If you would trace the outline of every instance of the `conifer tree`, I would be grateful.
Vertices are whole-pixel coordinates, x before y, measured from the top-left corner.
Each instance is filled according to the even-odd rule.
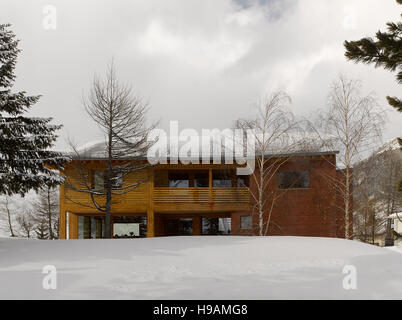
[[[397,22],[388,22],[387,27],[388,31],[384,32],[378,31],[376,34],[376,39],[369,37],[363,38],[357,41],[345,41],[344,45],[346,49],[345,55],[347,59],[357,62],[355,63],[362,62],[368,64],[373,64],[377,67],[381,67],[392,72],[397,71],[397,80],[399,84],[402,84],[402,21]],[[402,113],[402,101],[400,98],[387,96],[387,99],[389,104]],[[402,0],[395,0],[400,4],[402,4]]]
[[[38,102],[40,96],[28,96],[24,91],[16,92],[11,91],[17,76],[14,71],[20,51],[18,47],[19,40],[15,39],[15,35],[9,28],[10,24],[0,24],[0,194],[18,194],[23,195],[31,189],[37,190],[43,185],[55,186],[63,181],[56,171],[50,169],[47,165],[56,168],[61,167],[65,159],[61,154],[49,150],[53,145],[57,137],[54,133],[62,127],[51,124],[52,118],[27,117],[26,114],[34,104]]]
[[[39,240],[44,240],[49,239],[49,235],[47,231],[47,224],[45,219],[44,219],[40,221],[39,220],[36,227],[35,232]]]
[[[57,239],[58,237],[58,226],[57,228],[59,217],[59,204],[58,189],[44,186],[39,189],[37,200],[33,204],[34,214],[33,212],[33,217],[37,224],[42,224],[43,221],[45,221],[47,226],[46,231],[50,240]]]

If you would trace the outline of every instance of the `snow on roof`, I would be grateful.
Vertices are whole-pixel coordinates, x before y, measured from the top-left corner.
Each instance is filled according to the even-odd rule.
[[[100,144],[104,144],[105,141],[103,140],[95,140],[86,143],[76,148],[78,152],[84,152],[93,148]]]
[[[400,213],[395,213],[388,216],[388,218],[393,219],[401,219],[402,221],[402,212],[398,212]]]
[[[335,154],[340,153],[337,151],[327,150],[323,150],[319,147],[315,146],[311,146],[307,148],[303,148],[300,141],[299,141],[286,148],[279,148],[278,146],[272,145],[266,153],[266,157],[285,156],[293,156],[291,155],[305,156]],[[69,154],[73,159],[78,157],[83,160],[99,160],[107,158],[107,149],[105,140],[96,140],[84,144],[75,149],[77,151]],[[190,149],[195,150],[190,146],[194,146],[193,143],[197,142],[196,146],[199,148],[199,154],[201,159],[203,146],[202,145],[202,137],[197,137],[197,140],[190,139],[186,141],[182,141],[177,137],[179,151],[184,144]],[[159,149],[162,153],[166,154],[168,159],[170,156],[170,143],[169,139],[161,139],[155,143],[162,145]],[[214,151],[220,147],[216,148],[217,145],[215,139],[209,139],[210,145],[211,157],[219,153]],[[220,154],[224,156],[226,146],[223,144],[224,138],[222,138],[222,143],[220,148]],[[134,158],[146,158],[145,154],[142,157],[132,154],[128,154],[125,158],[129,159]],[[238,144],[234,141],[235,149]]]
[[[401,149],[401,145],[399,143],[398,138],[394,138],[396,139],[393,139],[384,144],[377,152],[379,154],[383,153],[384,152],[389,151],[400,150]]]
[[[106,157],[106,145],[105,140],[98,140],[94,141],[91,141],[84,144],[76,148],[76,152],[78,153],[80,157],[87,158],[101,158]]]

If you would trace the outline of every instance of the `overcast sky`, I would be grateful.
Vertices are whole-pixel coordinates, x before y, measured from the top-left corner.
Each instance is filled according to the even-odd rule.
[[[254,103],[275,90],[284,90],[292,97],[294,113],[306,116],[315,109],[325,107],[327,93],[331,83],[340,73],[363,80],[365,92],[375,92],[379,103],[388,112],[389,120],[384,137],[386,141],[402,134],[402,115],[390,109],[385,100],[386,95],[402,96],[401,87],[397,85],[394,74],[366,65],[357,65],[344,59],[343,40],[357,40],[364,36],[373,36],[379,29],[384,30],[386,21],[398,20],[401,9],[394,0],[274,0],[257,1],[237,0],[112,0],[61,0],[0,0],[0,23],[11,23],[13,30],[21,40],[20,47],[23,51],[18,61],[16,89],[22,89],[31,94],[43,94],[42,98],[31,113],[38,116],[51,116],[64,126],[56,147],[63,150],[66,146],[66,138],[71,137],[80,144],[103,138],[100,131],[84,111],[80,98],[88,91],[94,73],[103,74],[109,61],[114,58],[121,80],[130,84],[152,106],[148,118],[160,121],[161,128],[167,128],[170,120],[178,120],[181,128],[227,128],[237,118],[250,116],[254,111]],[[46,16],[43,11],[47,4],[57,9],[57,29],[46,29],[43,23]]]

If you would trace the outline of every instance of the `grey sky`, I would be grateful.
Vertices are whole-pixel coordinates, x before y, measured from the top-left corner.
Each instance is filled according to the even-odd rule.
[[[149,117],[154,120],[161,120],[161,128],[167,128],[170,120],[178,120],[181,128],[228,128],[234,119],[251,115],[254,103],[274,90],[282,89],[292,96],[294,113],[306,116],[315,109],[324,107],[329,86],[339,73],[362,79],[365,92],[375,92],[379,102],[390,115],[385,134],[386,141],[402,134],[401,126],[402,116],[387,106],[385,95],[402,95],[393,74],[372,66],[358,65],[345,61],[343,41],[374,35],[379,29],[384,30],[386,21],[399,19],[401,9],[394,0],[287,0],[283,1],[273,0],[256,1],[248,0],[164,0],[110,1],[2,0],[0,4],[0,23],[13,23],[13,30],[21,40],[20,47],[23,51],[17,66],[17,88],[26,90],[30,94],[43,94],[42,100],[34,107],[33,115],[55,117],[55,123],[65,124],[57,145],[58,150],[66,147],[65,139],[69,136],[80,144],[102,138],[100,132],[83,110],[80,97],[88,90],[94,73],[104,73],[107,64],[113,57],[118,68],[121,80],[129,83],[151,106]],[[57,10],[57,30],[44,30],[43,25],[43,7],[53,5]]]

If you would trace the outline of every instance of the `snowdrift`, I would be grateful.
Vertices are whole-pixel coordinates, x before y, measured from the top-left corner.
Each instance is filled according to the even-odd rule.
[[[124,240],[91,240],[45,241],[0,238],[0,299],[213,299],[402,299],[402,254],[397,252],[356,242],[339,239],[286,237],[198,237],[194,236]],[[54,265],[57,271],[57,289],[45,290],[42,285],[45,276],[42,272],[45,265]],[[343,282],[347,275],[342,272],[347,264],[356,268],[357,286],[355,290],[344,290]]]

